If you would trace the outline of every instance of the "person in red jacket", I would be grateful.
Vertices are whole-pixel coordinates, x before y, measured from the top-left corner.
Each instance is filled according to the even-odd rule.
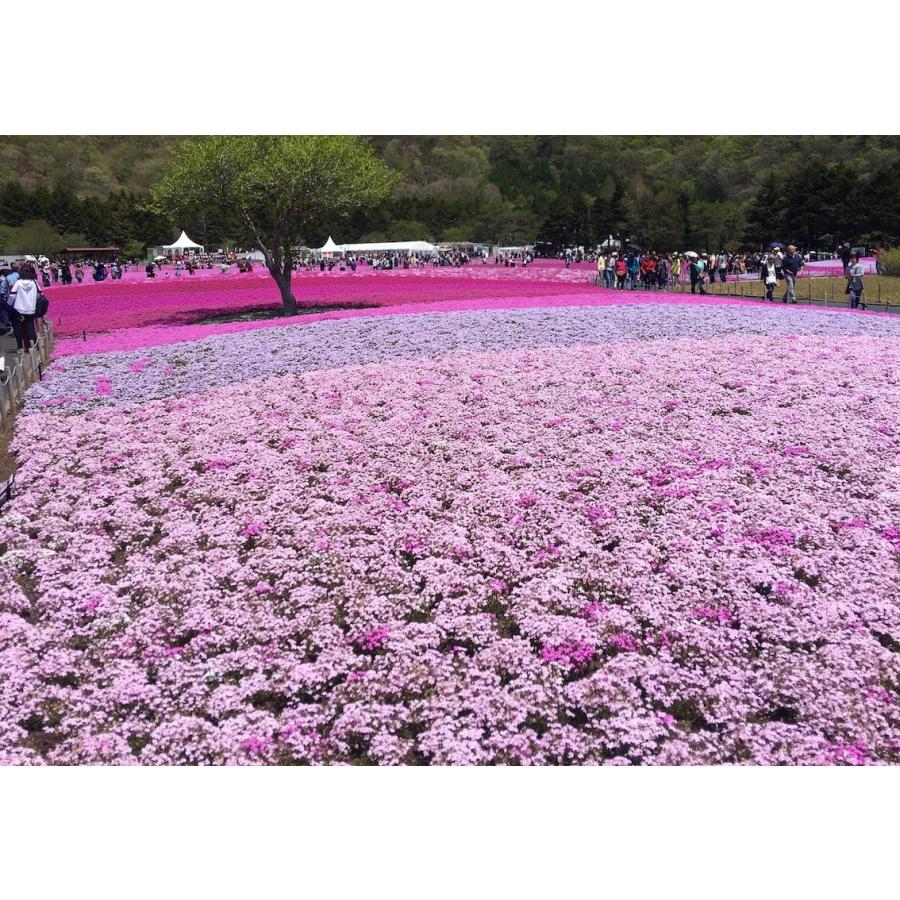
[[[616,285],[617,289],[624,289],[625,282],[627,274],[627,267],[625,259],[622,257],[617,257],[615,265]]]
[[[640,269],[641,273],[641,279],[644,289],[649,289],[650,285],[654,282],[655,276],[656,263],[652,255],[647,254],[642,261]]]

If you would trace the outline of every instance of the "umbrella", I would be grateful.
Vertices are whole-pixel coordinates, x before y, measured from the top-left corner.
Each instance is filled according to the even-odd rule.
[[[155,257],[155,261],[163,261],[167,258],[165,256],[159,255]]]
[[[784,249],[785,245],[780,242],[774,241],[769,244],[770,248],[780,249]]]
[[[698,258],[698,254],[696,252],[692,251],[687,251],[683,254],[685,257],[694,258]]]

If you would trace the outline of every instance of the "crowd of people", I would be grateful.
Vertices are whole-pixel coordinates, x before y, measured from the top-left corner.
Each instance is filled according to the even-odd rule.
[[[614,290],[663,290],[689,284],[692,293],[706,294],[705,284],[757,276],[765,286],[765,299],[774,303],[776,286],[783,281],[785,289],[782,302],[792,304],[797,302],[796,281],[809,259],[809,254],[801,254],[795,245],[783,248],[779,243],[760,253],[666,254],[629,249],[621,254],[617,251],[596,254],[597,284]],[[862,265],[858,254],[843,246],[839,249],[844,275],[848,279],[846,291],[851,309],[858,308],[864,290]]]
[[[37,341],[35,320],[46,313],[47,301],[41,289],[38,272],[34,264],[28,261],[21,265],[13,262],[8,269],[3,269],[0,278],[0,335],[14,334],[18,350],[28,351]]]
[[[473,255],[461,250],[444,250],[436,253],[393,251],[384,251],[375,253],[353,254],[334,256],[315,255],[311,254],[298,257],[295,261],[295,269],[304,269],[308,271],[354,271],[363,266],[376,270],[409,269],[449,267],[459,267],[469,265],[475,258],[486,264],[487,255]]]
[[[633,246],[623,250],[587,252],[582,248],[569,248],[558,254],[567,267],[592,260],[596,266],[596,284],[612,290],[663,290],[690,285],[692,293],[706,294],[705,284],[757,276],[764,284],[764,299],[774,303],[779,282],[784,284],[783,303],[796,303],[796,281],[812,254],[803,254],[793,245],[774,244],[764,252],[662,253]],[[44,256],[0,268],[0,334],[14,333],[18,347],[26,350],[35,339],[32,285],[38,290],[58,284],[83,283],[88,268],[93,281],[118,280],[138,263],[95,260],[74,261],[54,260]],[[355,271],[362,266],[383,270],[466,266],[476,260],[485,266],[491,258],[486,251],[477,249],[471,253],[461,249],[445,249],[435,253],[390,251],[327,257],[317,254],[298,255],[294,260],[294,270],[320,271]],[[232,251],[218,255],[161,257],[144,265],[147,278],[154,278],[170,265],[176,277],[218,267],[223,275],[236,266],[241,273],[254,271],[254,261],[250,253]],[[863,269],[859,257],[848,244],[841,244],[836,251],[847,280],[846,292],[850,308],[858,309],[864,294]],[[505,248],[492,256],[494,266],[526,267],[535,260],[533,247]],[[876,272],[883,272],[881,257],[876,250]]]

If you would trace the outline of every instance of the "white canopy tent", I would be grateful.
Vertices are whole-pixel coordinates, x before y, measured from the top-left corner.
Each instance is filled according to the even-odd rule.
[[[334,243],[333,239],[329,236],[328,240],[318,252],[324,255],[330,254],[394,252],[409,253],[436,253],[436,246],[426,241],[382,242],[347,244],[338,245]]]
[[[163,249],[169,252],[169,256],[175,253],[184,253],[188,251],[203,252],[205,247],[192,241],[183,230],[177,241],[169,245],[163,245]]]

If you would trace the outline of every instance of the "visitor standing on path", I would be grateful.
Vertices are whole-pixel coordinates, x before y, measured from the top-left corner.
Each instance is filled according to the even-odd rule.
[[[615,266],[616,284],[616,288],[620,290],[624,290],[627,274],[627,266],[624,258],[619,257],[616,261]]]
[[[30,350],[31,344],[37,341],[34,322],[38,298],[40,291],[37,282],[37,274],[32,264],[26,264],[21,267],[18,280],[13,284],[10,295],[9,314],[13,324],[18,349]]]
[[[4,268],[2,276],[0,279],[0,334],[7,334],[15,331],[10,311],[8,309],[8,304],[10,300],[12,286],[18,278],[17,264],[13,263],[9,270]]]
[[[602,254],[599,254],[597,260],[597,272],[596,283],[598,286],[602,284],[605,285],[605,273],[606,265],[605,260]]]
[[[696,258],[691,260],[689,270],[692,295],[698,293],[702,294],[706,293],[703,287],[703,264],[700,259]]]
[[[627,266],[629,286],[631,290],[637,290],[638,275],[640,268],[640,258],[633,252],[627,259]]]
[[[804,266],[802,256],[797,252],[797,248],[793,245],[788,245],[787,252],[782,262],[782,268],[783,274],[786,284],[786,291],[782,302],[787,303],[797,303],[795,292],[796,279]]]
[[[852,252],[848,244],[842,243],[839,249],[839,254],[842,262],[844,275],[849,276],[849,269],[852,257]]]
[[[770,302],[774,302],[774,291],[777,281],[777,263],[774,254],[770,253],[760,269],[760,276],[765,286],[765,299]]]
[[[657,262],[656,268],[657,286],[665,290],[668,288],[669,266],[669,261],[667,257],[661,256]]]
[[[607,288],[612,289],[615,287],[616,277],[616,270],[617,254],[611,254],[606,257],[605,279]]]
[[[850,300],[849,305],[851,309],[858,309],[860,302],[860,298],[864,288],[862,276],[863,274],[863,268],[857,255],[852,255],[848,269],[848,281],[847,290]]]

